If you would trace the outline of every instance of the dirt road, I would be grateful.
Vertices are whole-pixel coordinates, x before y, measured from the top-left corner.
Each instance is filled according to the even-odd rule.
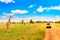
[[[60,28],[53,26],[55,27],[53,27],[50,29],[46,29],[44,39],[42,40],[60,40]]]

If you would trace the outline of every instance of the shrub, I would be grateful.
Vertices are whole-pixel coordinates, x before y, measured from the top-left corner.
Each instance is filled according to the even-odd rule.
[[[34,20],[33,22],[31,18],[30,23],[34,23]]]

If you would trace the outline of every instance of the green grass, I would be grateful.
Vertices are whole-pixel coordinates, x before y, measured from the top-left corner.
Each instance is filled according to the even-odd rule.
[[[35,30],[36,29],[36,26],[34,26],[34,24],[26,24],[26,25],[15,25],[15,27],[14,28],[10,28],[8,32],[7,29],[0,29],[0,40],[43,40],[44,32],[45,30],[44,30],[44,27],[42,27],[38,30],[37,31]],[[35,29],[34,28],[35,28]]]

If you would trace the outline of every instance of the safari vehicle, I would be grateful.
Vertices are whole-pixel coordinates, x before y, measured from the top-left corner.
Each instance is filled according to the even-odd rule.
[[[47,24],[46,28],[51,28],[50,22],[47,22]]]

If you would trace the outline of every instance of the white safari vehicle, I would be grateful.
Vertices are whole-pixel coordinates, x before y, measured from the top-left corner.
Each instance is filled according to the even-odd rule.
[[[47,22],[47,24],[46,28],[51,28],[50,22]]]

